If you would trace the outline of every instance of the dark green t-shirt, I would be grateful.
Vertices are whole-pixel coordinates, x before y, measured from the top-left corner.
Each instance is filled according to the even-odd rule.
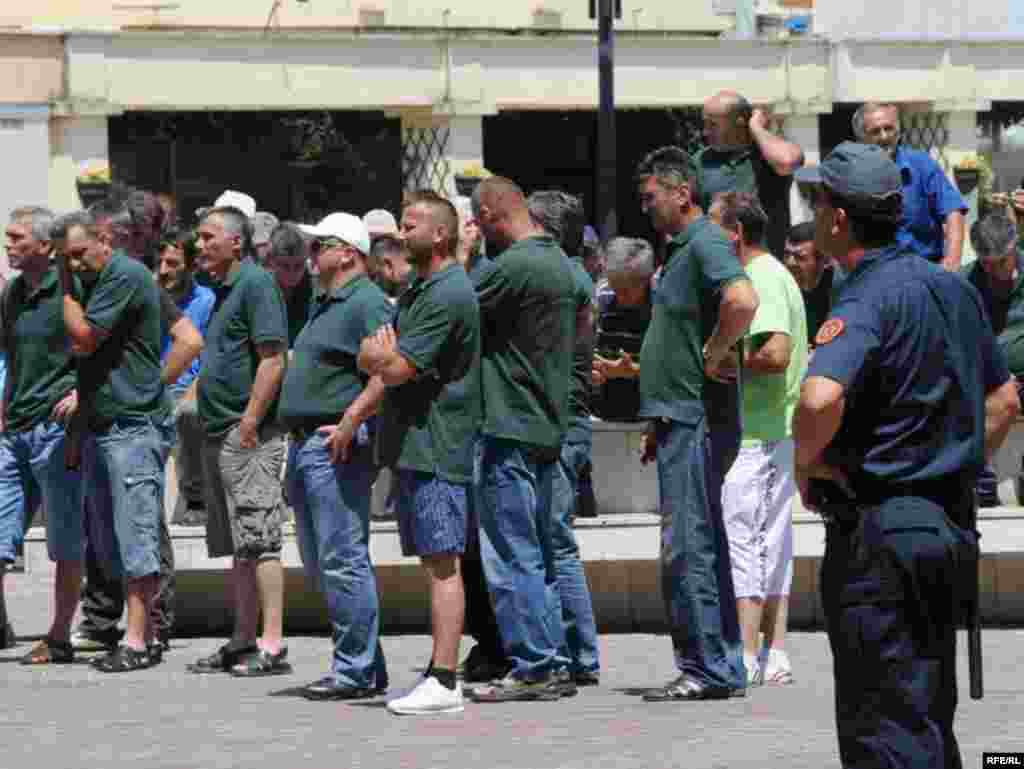
[[[222,435],[230,431],[241,419],[248,404],[260,360],[256,349],[258,345],[268,343],[287,344],[287,321],[283,298],[274,277],[261,267],[249,261],[242,261],[221,285],[213,285],[217,297],[206,339],[198,386],[198,412],[205,431],[211,435]],[[276,417],[276,397],[264,416],[264,424],[272,423]]]
[[[381,463],[388,466],[429,473],[451,483],[468,483],[472,481],[473,439],[477,432],[481,418],[480,375],[480,321],[477,301],[472,283],[461,265],[453,264],[426,278],[417,278],[399,298],[394,324],[398,339],[398,350],[418,372],[413,380],[387,389],[381,415],[378,443]]]
[[[700,217],[669,241],[666,261],[654,291],[652,316],[640,354],[641,375],[640,379],[641,417],[667,418],[692,424],[706,413],[702,404],[708,382],[704,374],[703,347],[717,324],[721,292],[728,283],[746,276],[729,242],[720,228],[706,217]]]
[[[513,243],[495,261],[495,267],[477,285],[483,335],[482,375],[484,408],[483,434],[553,450],[559,449],[568,428],[569,412],[569,391],[574,349],[576,296],[570,261],[551,237],[535,236]]]
[[[573,359],[573,367],[570,385],[570,433],[582,427],[589,433],[590,425],[591,370],[593,361],[594,343],[593,321],[586,330],[576,329]],[[579,259],[570,259],[574,286],[575,304],[577,315],[584,310],[590,311],[593,306],[594,282]]]
[[[756,194],[768,217],[765,244],[770,252],[780,259],[784,252],[785,240],[790,227],[790,191],[792,183],[792,176],[780,176],[763,157],[759,149],[752,145],[747,147],[731,151],[718,151],[708,147],[698,152],[693,158],[697,173],[700,204],[705,212],[709,211],[714,195],[723,192],[744,192]]]
[[[31,293],[23,275],[15,276],[6,288],[0,308],[3,337],[2,342],[7,358],[7,374],[4,396],[5,429],[12,432],[25,431],[48,419],[54,405],[76,386],[75,360],[71,354],[63,318],[63,299],[56,268],[51,268],[44,276],[38,288]],[[76,279],[75,295],[80,295],[81,288]]]
[[[1001,348],[1006,356],[1011,374],[1019,378],[1024,377],[1024,248],[1018,247],[1017,261],[1018,267],[1018,277],[1009,293],[1004,296],[998,296],[980,262],[976,261],[961,269],[961,275],[977,289],[988,314],[990,323]]]
[[[129,418],[162,418],[169,414],[170,405],[160,378],[161,314],[159,288],[150,271],[139,261],[116,251],[94,283],[83,288],[83,306],[87,323],[109,334],[93,354],[78,359],[78,388],[80,408],[88,426],[95,430],[106,430],[114,420]]]
[[[368,378],[358,370],[357,361],[361,342],[391,320],[394,309],[384,293],[366,275],[360,275],[329,294],[314,308],[308,321],[296,340],[282,388],[278,413],[279,421],[288,429],[311,429],[324,424],[335,423],[363,390]]]
[[[286,301],[286,308],[288,327],[288,339],[289,349],[294,348],[296,340],[306,323],[314,306],[314,289],[311,275],[306,271],[301,281],[295,288]]]

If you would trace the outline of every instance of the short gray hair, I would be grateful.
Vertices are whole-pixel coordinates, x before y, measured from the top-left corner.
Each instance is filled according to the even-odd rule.
[[[247,215],[239,209],[231,206],[209,208],[203,214],[200,220],[200,225],[212,216],[218,216],[225,231],[232,235],[238,235],[240,239],[240,252],[242,257],[254,257],[255,251],[252,240],[253,236],[253,231],[251,223]]]
[[[31,235],[36,240],[50,242],[52,227],[56,216],[50,209],[40,206],[30,206],[17,207],[11,214],[10,221],[14,222],[29,219]]]
[[[654,252],[650,244],[645,240],[637,238],[617,237],[608,242],[605,248],[606,273],[609,277],[615,274],[645,280],[649,280],[655,271],[655,265]]]
[[[986,216],[973,224],[970,231],[970,238],[971,244],[979,257],[997,256],[1002,257],[1017,241],[1017,231],[1014,224],[1005,213],[998,211]]]
[[[558,241],[564,252],[571,257],[579,256],[582,252],[584,221],[585,217],[583,207],[579,198],[563,191],[553,190],[536,191],[528,197],[527,204],[530,218],[548,234]]]
[[[900,126],[899,111],[898,104],[886,102],[866,102],[859,107],[854,114],[851,122],[854,134],[858,142],[863,142],[865,138],[865,131],[864,124],[866,114],[870,114],[882,110],[892,109],[896,111],[897,115],[897,125]]]
[[[59,216],[53,221],[50,231],[50,241],[65,240],[71,229],[79,226],[89,237],[93,238],[99,233],[99,224],[97,218],[90,212],[86,210],[79,210]]]

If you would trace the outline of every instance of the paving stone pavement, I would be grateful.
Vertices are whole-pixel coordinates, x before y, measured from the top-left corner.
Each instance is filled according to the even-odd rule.
[[[464,714],[423,718],[393,717],[383,709],[384,699],[354,704],[306,702],[289,691],[326,673],[330,640],[322,637],[288,638],[293,675],[253,680],[187,674],[184,666],[224,642],[216,638],[176,639],[162,666],[146,671],[119,675],[98,673],[86,664],[29,669],[15,663],[29,647],[29,638],[45,633],[49,607],[48,584],[37,576],[10,574],[7,587],[9,610],[21,640],[14,649],[0,651],[3,705],[0,709],[0,769],[71,767],[78,769],[329,769],[464,769],[664,769],[668,767],[787,767],[791,769],[838,767],[833,721],[831,659],[824,633],[791,634],[789,646],[797,680],[792,686],[758,688],[745,699],[706,703],[644,704],[638,694],[674,675],[667,637],[651,635],[606,635],[601,638],[604,666],[602,685],[558,703],[467,704]],[[988,630],[985,636],[987,698],[978,704],[967,699],[966,661],[961,652],[961,703],[957,726],[966,768],[981,767],[981,751],[1023,751],[1024,672],[1018,662],[1024,631]],[[430,640],[422,635],[383,638],[394,693],[412,685],[429,654]]]

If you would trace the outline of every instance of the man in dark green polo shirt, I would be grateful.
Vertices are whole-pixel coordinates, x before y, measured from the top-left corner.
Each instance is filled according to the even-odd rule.
[[[970,233],[971,243],[978,257],[976,261],[961,269],[961,273],[979,292],[1000,347],[1006,356],[1011,374],[1020,381],[1024,381],[1024,276],[1024,256],[1017,242],[1017,227],[1002,211],[996,211],[973,224]],[[977,499],[979,507],[994,507],[1000,504],[997,486],[997,477],[990,464],[986,464],[976,483]],[[1018,490],[1024,485],[1024,468],[1017,480]]]
[[[420,194],[403,211],[399,236],[416,271],[416,278],[399,299],[395,321],[363,342],[358,365],[388,386],[380,419],[380,458],[396,475],[398,490],[396,504],[403,555],[418,555],[427,571],[431,594],[433,649],[428,672],[410,694],[387,703],[391,713],[411,715],[463,711],[463,694],[456,676],[465,602],[459,562],[467,544],[467,500],[473,476],[472,449],[480,418],[480,319],[474,287],[454,255],[459,236],[457,215],[451,203],[438,196]]]
[[[277,226],[271,233],[269,239],[269,249],[264,260],[264,267],[274,275],[285,302],[288,324],[289,349],[293,348],[298,335],[306,324],[313,301],[314,290],[313,281],[308,269],[306,256],[307,244],[302,232],[293,224],[285,223]]]
[[[584,214],[580,199],[560,191],[537,191],[530,196],[528,203],[531,218],[559,243],[570,260],[575,292],[575,339],[573,367],[570,389],[570,415],[569,428],[561,447],[554,484],[552,519],[554,563],[565,628],[566,654],[570,661],[570,674],[577,685],[595,685],[599,683],[600,661],[598,636],[590,592],[572,525],[577,512],[576,493],[581,472],[590,464],[592,438],[590,416],[590,383],[594,346],[593,301],[594,285],[582,262]]]
[[[22,272],[10,281],[0,303],[0,349],[6,354],[8,369],[3,398],[4,427],[0,440],[0,649],[13,640],[3,598],[3,576],[23,539],[27,521],[41,502],[45,506],[48,554],[56,563],[53,622],[48,633],[22,660],[27,663],[70,662],[73,655],[70,643],[70,625],[77,605],[82,575],[83,522],[79,471],[67,469],[64,456],[65,425],[75,406],[75,366],[65,335],[62,310],[63,300],[56,267],[51,264],[53,213],[41,207],[21,207],[13,212],[6,230],[6,249],[11,267]]]
[[[576,327],[576,296],[571,267],[559,244],[532,221],[521,189],[509,179],[490,177],[478,186],[479,222],[489,245],[501,250],[493,268],[477,285],[484,339],[481,369],[484,411],[476,480],[482,559],[502,640],[513,669],[502,681],[473,690],[476,701],[558,699],[567,689],[560,676],[568,668],[561,608],[554,571],[552,494],[558,459],[569,424],[569,393]]]
[[[232,641],[190,667],[193,673],[230,672],[237,676],[263,676],[290,672],[283,643],[283,570],[281,560],[283,509],[280,478],[285,452],[284,436],[275,427],[276,401],[284,373],[287,348],[287,321],[281,293],[272,275],[250,260],[243,259],[243,246],[250,240],[249,219],[238,209],[223,207],[206,211],[197,232],[201,264],[213,280],[217,300],[207,336],[205,353],[197,387],[198,411],[205,434],[202,457],[207,513],[207,548],[211,557],[233,556],[230,593],[235,617]],[[263,635],[257,638],[260,615],[263,621]]]
[[[734,191],[756,193],[770,218],[765,244],[770,252],[781,259],[790,222],[790,192],[793,172],[803,164],[803,153],[799,146],[773,133],[769,128],[769,119],[762,109],[753,109],[746,99],[734,91],[722,91],[707,100],[703,107],[703,136],[707,146],[694,157],[700,194],[699,205],[706,211],[717,193]]]
[[[102,672],[124,672],[150,667],[161,661],[161,652],[153,650],[154,629],[150,614],[160,568],[158,549],[160,519],[163,514],[164,454],[160,427],[170,415],[170,406],[160,374],[161,319],[159,289],[144,264],[112,249],[110,234],[86,211],[59,218],[53,229],[63,300],[64,323],[73,353],[79,357],[77,383],[79,410],[76,419],[86,432],[82,448],[83,491],[88,511],[88,536],[100,563],[125,580],[127,626],[122,643],[94,664]],[[85,288],[79,297],[71,274],[76,273]]]
[[[368,278],[366,266],[369,237],[362,219],[348,213],[333,213],[311,229],[321,299],[297,338],[281,392],[278,421],[291,432],[286,481],[289,498],[294,508],[297,537],[306,573],[326,598],[334,646],[330,674],[302,689],[306,698],[322,700],[358,699],[375,695],[388,687],[387,673],[379,641],[379,611],[376,581],[368,550],[371,488],[378,471],[370,442],[369,422],[385,392],[380,379],[369,379],[357,369],[360,344],[390,320],[394,309],[381,289]]]
[[[642,210],[649,216],[656,232],[668,238],[667,257],[656,288],[651,322],[645,335],[640,362],[641,416],[652,420],[645,441],[644,461],[657,460],[662,518],[661,580],[679,678],[644,698],[650,701],[724,698],[745,693],[746,678],[721,505],[721,487],[729,462],[724,445],[714,434],[717,426],[708,424],[708,410],[724,411],[739,408],[738,397],[728,397],[723,405],[706,394],[708,379],[723,381],[735,378],[738,360],[733,348],[742,338],[754,316],[759,300],[723,231],[706,217],[696,202],[700,195],[691,159],[679,148],[667,147],[650,153],[639,165],[636,174]],[[738,414],[727,414],[721,424],[739,424]]]

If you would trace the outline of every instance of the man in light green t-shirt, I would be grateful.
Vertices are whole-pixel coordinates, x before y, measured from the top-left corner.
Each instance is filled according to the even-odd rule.
[[[710,213],[734,242],[740,260],[761,300],[744,342],[743,369],[743,431],[741,449],[723,484],[722,501],[749,684],[793,682],[789,660],[783,649],[792,572],[792,506],[796,491],[793,462],[794,451],[790,426],[808,363],[808,352],[805,307],[799,287],[782,262],[759,246],[768,219],[756,197],[747,193],[727,193],[717,197]],[[758,650],[758,635],[764,630],[765,651]]]

